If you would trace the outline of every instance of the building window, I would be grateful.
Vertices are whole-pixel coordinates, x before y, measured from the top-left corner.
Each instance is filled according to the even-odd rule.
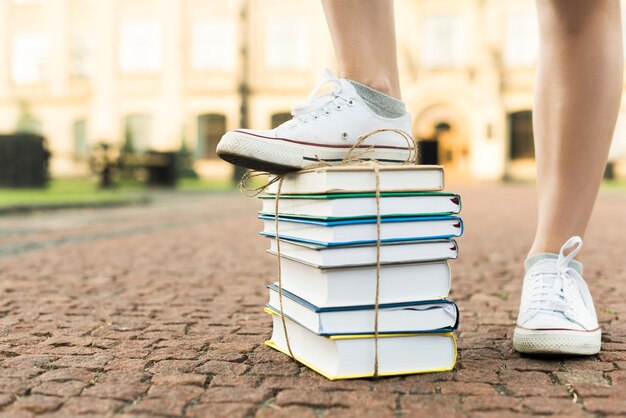
[[[24,5],[41,5],[45,3],[47,1],[45,0],[12,0],[12,3],[17,6]]]
[[[87,124],[85,119],[81,119],[74,122],[73,127],[73,131],[74,153],[77,158],[82,158],[86,157],[89,153],[89,145],[87,139]]]
[[[145,114],[134,114],[124,117],[124,143],[123,147],[125,151],[130,153],[135,152],[144,152],[150,149],[152,138],[152,116]]]
[[[538,29],[537,20],[534,15],[514,15],[509,17],[507,25],[504,58],[505,64],[509,67],[532,67],[535,65],[538,51]]]
[[[269,69],[305,69],[309,66],[310,51],[307,37],[308,27],[306,21],[291,20],[274,20],[269,22],[267,26],[268,36],[266,43],[266,63]]]
[[[462,16],[450,14],[437,14],[427,16],[424,23],[424,31],[422,47],[422,60],[425,66],[432,68],[449,68],[461,66],[464,60],[465,40],[463,32],[463,21]]]
[[[212,159],[217,158],[216,148],[221,138],[226,132],[226,116],[219,114],[206,114],[198,116],[197,120],[198,128],[196,151],[196,156],[200,158],[207,158]]]
[[[230,20],[225,20],[213,19],[215,20],[199,21],[195,22],[192,27],[192,35],[191,60],[192,68],[197,71],[227,71],[236,69],[237,53],[237,47],[236,26],[234,22]]]
[[[92,39],[88,32],[84,31],[77,31],[72,34],[70,41],[70,76],[77,78],[88,78],[92,73]]]
[[[510,138],[510,158],[513,160],[517,159],[534,158],[534,148],[532,122],[532,111],[522,111],[509,114]]]
[[[155,73],[160,70],[162,56],[161,27],[158,21],[147,19],[130,19],[122,23],[120,34],[119,60],[121,72],[128,74]]]
[[[289,113],[284,112],[282,113],[276,113],[271,116],[271,123],[272,129],[293,118],[293,116]]]
[[[44,33],[32,32],[23,32],[14,34],[11,44],[11,74],[13,81],[17,84],[38,84],[44,82],[45,72],[45,68],[48,50],[48,39]]]

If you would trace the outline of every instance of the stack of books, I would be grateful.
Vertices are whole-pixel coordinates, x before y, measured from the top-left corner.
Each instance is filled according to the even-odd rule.
[[[459,250],[453,238],[462,235],[463,224],[460,218],[461,200],[457,194],[443,192],[443,168],[439,166],[399,165],[378,167],[379,196],[378,205],[376,195],[376,173],[373,166],[322,167],[321,169],[285,174],[280,190],[277,214],[276,201],[277,183],[271,184],[261,198],[264,203],[258,217],[265,222],[262,234],[270,239],[269,253],[279,256],[282,291],[282,309],[281,313],[278,283],[268,286],[269,302],[264,310],[273,316],[273,333],[268,345],[289,355],[331,380],[337,379],[417,373],[452,370],[456,359],[456,341],[452,333],[458,326],[459,312],[455,303],[446,299],[450,291],[451,275],[448,260],[456,258]],[[378,310],[377,331],[375,313],[378,280]]]

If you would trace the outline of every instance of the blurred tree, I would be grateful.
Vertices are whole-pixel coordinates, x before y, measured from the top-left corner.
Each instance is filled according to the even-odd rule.
[[[187,140],[184,127],[182,130],[182,139],[180,149],[179,149],[177,158],[178,174],[179,178],[198,178],[198,175],[195,171],[193,167],[194,161],[193,153],[190,149],[187,144]]]
[[[18,100],[19,113],[15,130],[16,133],[24,133],[40,135],[42,134],[41,123],[32,113],[29,105],[27,101],[23,100]]]
[[[133,133],[131,128],[128,124],[125,126],[124,139],[124,143],[122,149],[122,153],[125,154],[131,154],[135,153],[135,149],[133,137]]]

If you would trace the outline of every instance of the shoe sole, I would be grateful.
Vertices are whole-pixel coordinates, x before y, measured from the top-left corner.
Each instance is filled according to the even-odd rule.
[[[217,147],[217,155],[226,161],[245,168],[279,174],[297,170],[314,165],[322,161],[332,164],[339,164],[347,153],[350,147],[335,147],[304,143],[294,142],[287,140],[268,138],[235,131],[224,134]],[[373,146],[371,151],[368,151],[365,159],[375,159],[384,163],[404,163],[409,155],[409,149],[401,148]],[[369,147],[365,146],[356,152]]]
[[[514,331],[513,342],[513,346],[515,350],[521,353],[540,354],[584,355],[591,355],[599,353],[601,346],[601,330],[589,331],[561,330],[536,330],[516,327]]]

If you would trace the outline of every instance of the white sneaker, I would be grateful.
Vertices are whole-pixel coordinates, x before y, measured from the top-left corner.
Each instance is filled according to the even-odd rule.
[[[558,257],[539,260],[527,271],[524,280],[519,313],[513,339],[513,348],[519,352],[530,353],[583,355],[589,355],[599,353],[601,344],[601,330],[598,324],[595,309],[590,292],[582,276],[582,265],[573,259],[582,247],[582,239],[574,235],[561,248]],[[567,249],[571,249],[568,255],[564,254]]]
[[[410,113],[397,118],[388,118],[380,116],[371,110],[348,80],[336,78],[332,71],[326,68],[321,74],[326,78],[314,88],[305,102],[292,108],[292,119],[271,130],[236,129],[228,132],[223,136],[217,147],[217,154],[223,159],[233,164],[247,168],[275,173],[281,173],[300,169],[317,163],[321,160],[331,163],[339,163],[359,137],[375,130],[385,128],[400,129],[411,135]],[[381,162],[400,163],[406,161],[412,153],[412,148],[402,136],[393,132],[381,132],[368,137],[358,148],[374,147],[364,156]],[[328,83],[334,84],[332,92],[316,96],[320,89]]]

